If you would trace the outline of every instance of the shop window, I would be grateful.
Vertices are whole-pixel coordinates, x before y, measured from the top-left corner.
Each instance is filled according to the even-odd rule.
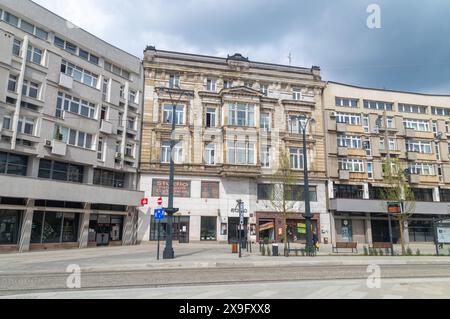
[[[201,197],[204,198],[209,198],[218,199],[219,197],[219,182],[202,182],[201,185]]]
[[[14,245],[18,243],[20,226],[20,221],[21,213],[18,211],[4,210],[0,210],[0,245]]]
[[[39,212],[35,212],[33,216],[31,239],[31,243],[54,243],[73,242],[77,242],[78,240],[79,214],[71,213],[40,212]]]
[[[199,238],[203,241],[213,241],[217,240],[217,218],[215,217],[203,217],[202,215],[201,220],[201,238]]]

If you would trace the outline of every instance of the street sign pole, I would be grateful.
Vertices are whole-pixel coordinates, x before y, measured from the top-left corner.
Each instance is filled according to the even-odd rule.
[[[391,219],[391,215],[392,214],[388,213],[389,232],[390,241],[391,249],[391,256],[394,256],[394,252],[393,239],[392,230]]]
[[[158,220],[158,224],[157,237],[157,260],[159,260],[160,256],[160,220]]]

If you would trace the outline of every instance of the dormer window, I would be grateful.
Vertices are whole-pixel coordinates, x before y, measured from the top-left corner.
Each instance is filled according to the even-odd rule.
[[[207,79],[207,91],[214,92],[216,91],[216,80],[214,79]]]
[[[293,99],[297,101],[301,100],[302,98],[302,94],[300,88],[293,88]]]
[[[261,93],[265,96],[269,95],[268,94],[268,85],[266,84],[261,84],[260,89]]]

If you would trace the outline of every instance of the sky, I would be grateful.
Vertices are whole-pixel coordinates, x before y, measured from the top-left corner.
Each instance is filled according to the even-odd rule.
[[[427,93],[450,94],[450,42],[447,37],[450,32],[450,0],[444,0],[281,0],[80,0],[34,0],[38,3],[104,40],[139,57],[143,57],[143,51],[147,45],[152,45],[159,49],[225,57],[238,52],[254,61],[289,65],[289,54],[292,65],[306,67],[321,66],[323,80],[348,83],[360,86]],[[379,28],[369,28],[367,21],[373,21],[374,11],[366,11],[371,3],[379,6]]]

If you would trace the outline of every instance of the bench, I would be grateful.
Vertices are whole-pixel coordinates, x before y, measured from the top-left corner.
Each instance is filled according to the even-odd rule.
[[[372,245],[372,247],[368,247],[374,250],[379,249],[385,249],[387,254],[392,248],[392,247],[390,243],[384,242],[374,242]]]
[[[358,252],[357,247],[357,243],[355,242],[337,242],[336,241],[335,246],[332,247],[332,251],[338,253],[339,253],[339,249],[352,249],[352,252],[353,254],[355,250],[357,254]]]

